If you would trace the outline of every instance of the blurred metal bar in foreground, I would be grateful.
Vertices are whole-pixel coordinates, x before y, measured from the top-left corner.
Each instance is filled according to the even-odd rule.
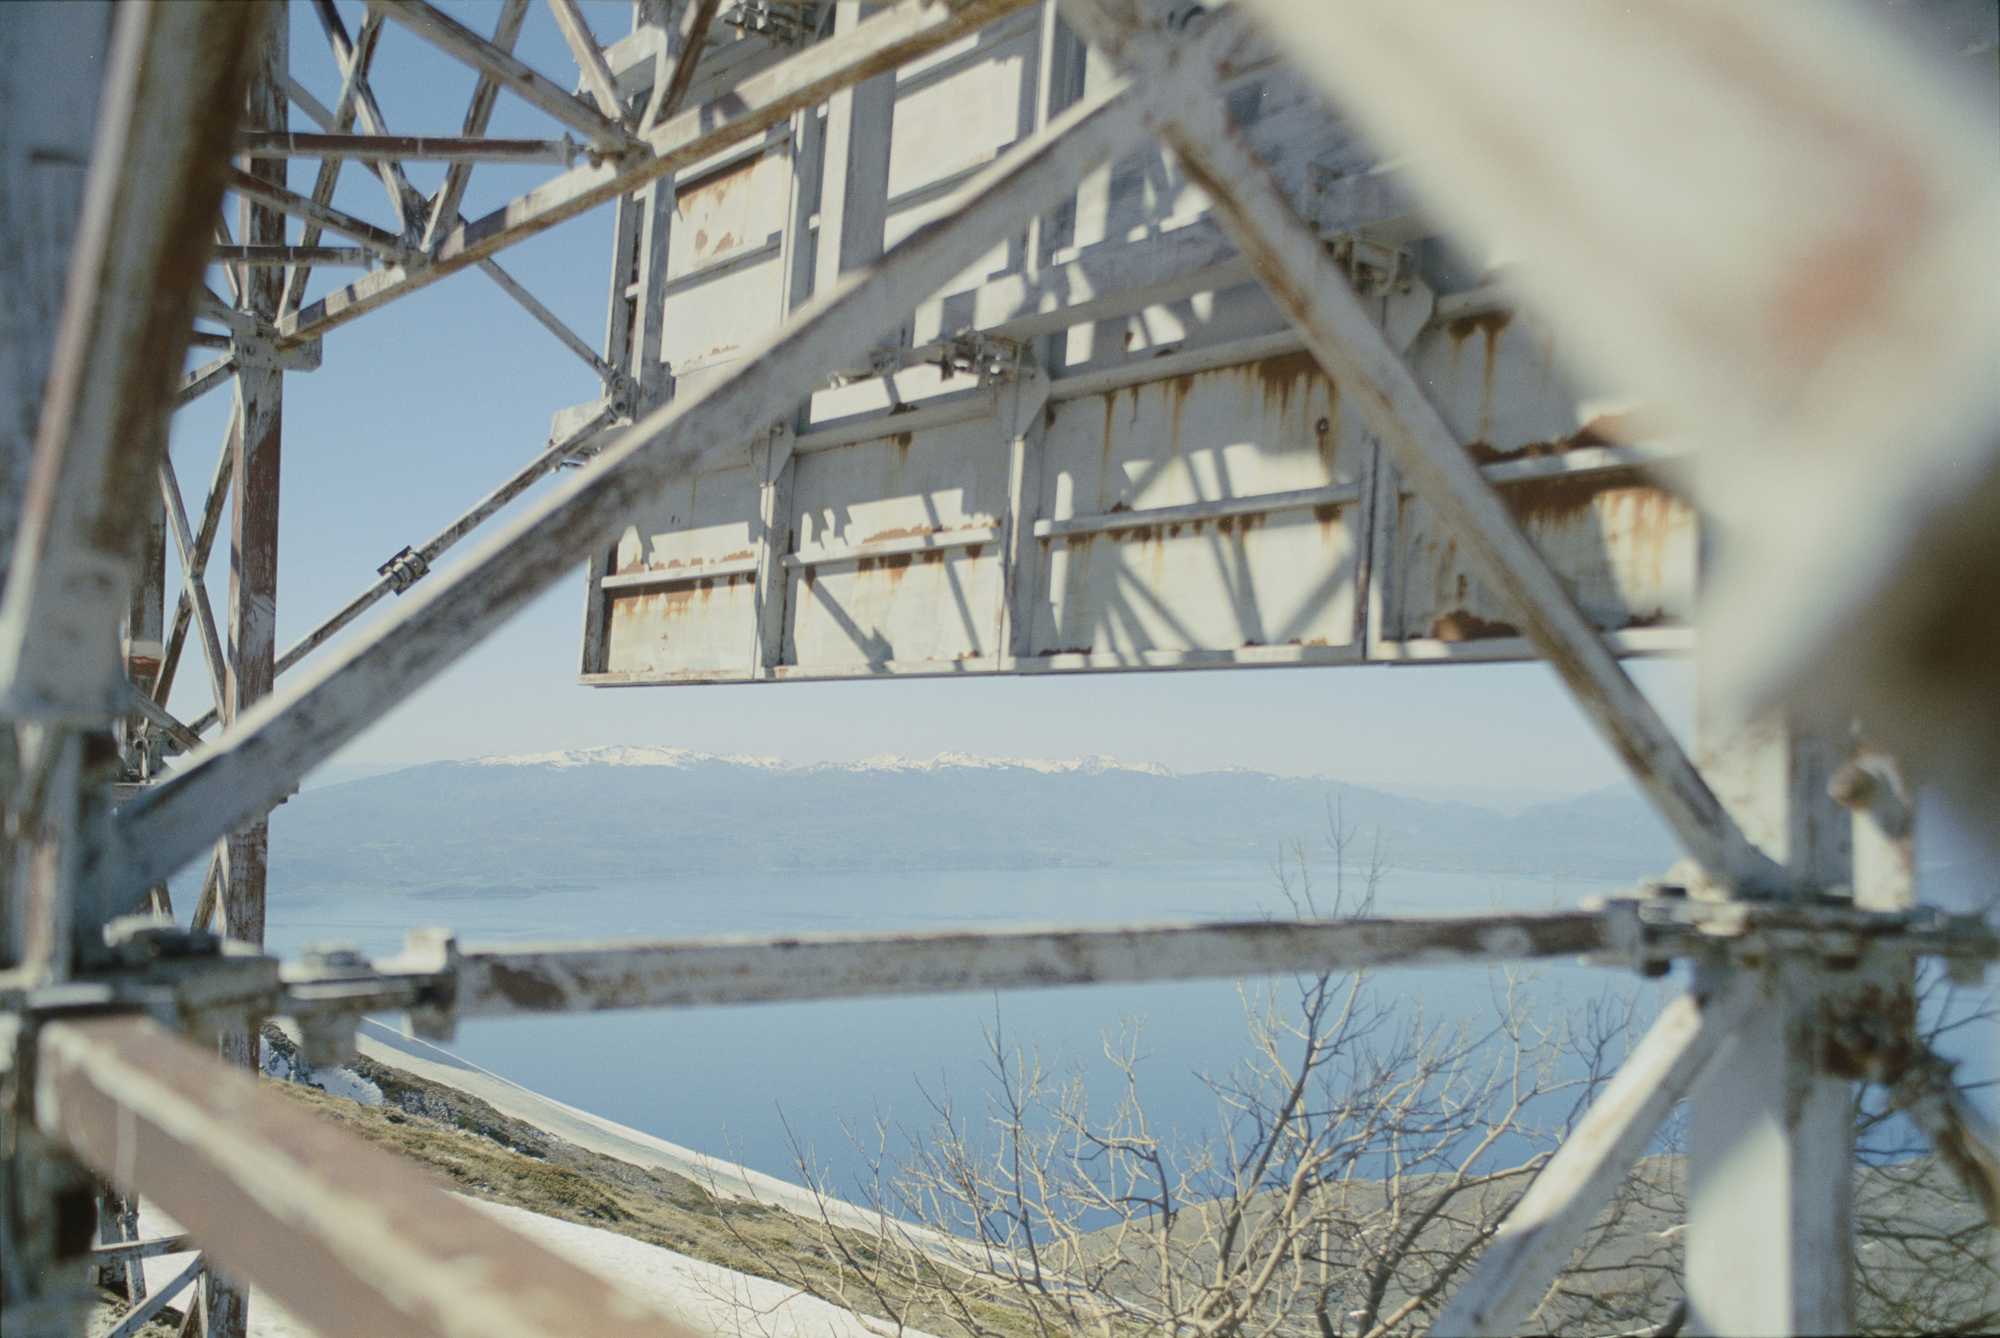
[[[407,1162],[341,1132],[149,1020],[126,1016],[47,1024],[39,1034],[34,1116],[39,1127],[115,1183],[143,1194],[180,1222],[220,1266],[262,1288],[326,1337],[507,1335],[526,1338],[643,1332],[680,1335],[688,1332],[606,1281],[548,1252],[429,1182]]]
[[[566,946],[536,945],[466,952],[459,960],[458,1014],[465,1017],[624,1008],[823,999],[1101,983],[1189,980],[1359,969],[1368,966],[1467,964],[1577,956],[1609,947],[1601,916],[1588,912],[1421,919],[1243,922],[886,934],[826,934],[780,939],[756,938]]]

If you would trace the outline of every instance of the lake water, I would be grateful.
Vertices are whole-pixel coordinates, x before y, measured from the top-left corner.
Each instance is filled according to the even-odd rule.
[[[872,1128],[877,1116],[910,1126],[928,1123],[926,1092],[951,1094],[962,1111],[978,1112],[989,1084],[982,1030],[1001,1025],[1008,1043],[1036,1051],[1050,1070],[1082,1064],[1095,1098],[1108,1099],[1113,1084],[1101,1057],[1102,1038],[1133,1022],[1143,1029],[1148,1109],[1157,1126],[1197,1130],[1214,1126],[1214,1100],[1196,1075],[1226,1070],[1243,1055],[1246,1034],[1242,994],[1234,981],[598,1014],[464,1023],[452,1048],[472,1061],[546,1094],[682,1144],[778,1175],[793,1171],[787,1123],[843,1188],[864,1165],[843,1130]],[[591,938],[1247,917],[1288,911],[1272,866],[1247,864],[1137,869],[710,877],[503,896],[407,897],[353,890],[321,897],[272,897],[268,942],[285,956],[314,941],[347,940],[374,954],[393,952],[411,927],[449,923],[464,943]],[[1568,905],[1610,885],[1427,871],[1389,871],[1380,887],[1380,913],[1441,914]],[[1429,969],[1379,972],[1377,989],[1420,1005],[1433,1020],[1491,1018],[1493,977],[1487,970]],[[1627,974],[1564,965],[1537,968],[1535,988],[1551,1000],[1646,988]],[[1330,895],[1332,873],[1314,869],[1316,896]]]
[[[1103,1037],[1134,1021],[1143,1028],[1146,1105],[1156,1129],[1208,1130],[1216,1126],[1215,1100],[1197,1075],[1227,1070],[1245,1054],[1244,1005],[1235,981],[1190,984],[1086,987],[910,998],[649,1011],[465,1023],[451,1049],[529,1088],[695,1149],[781,1176],[794,1173],[789,1126],[844,1193],[867,1168],[845,1130],[871,1131],[877,1118],[919,1128],[931,1121],[927,1094],[950,1094],[961,1113],[980,1114],[990,1083],[982,1031],[999,1023],[1009,1045],[1035,1050],[1051,1071],[1083,1065],[1095,1107],[1110,1101],[1116,1083],[1100,1055]],[[1241,864],[1133,869],[701,877],[563,891],[416,898],[355,889],[322,896],[273,896],[269,910],[269,943],[285,956],[316,940],[350,941],[377,955],[395,951],[413,926],[450,924],[464,943],[1206,918],[1229,919],[1288,912],[1272,865]],[[1422,915],[1567,907],[1613,885],[1457,872],[1390,870],[1381,884],[1377,913]],[[1377,972],[1375,989],[1434,1020],[1491,1021],[1496,973],[1460,967]],[[1601,994],[1637,995],[1648,1014],[1678,985],[1643,983],[1628,972],[1564,964],[1533,967],[1531,989],[1542,1017]],[[1993,1030],[1959,1039],[1991,1067]],[[1315,894],[1331,894],[1331,870],[1315,869]]]

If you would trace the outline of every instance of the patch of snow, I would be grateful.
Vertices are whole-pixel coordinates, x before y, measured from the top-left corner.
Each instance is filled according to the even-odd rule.
[[[853,762],[798,764],[767,756],[709,753],[667,745],[607,745],[599,747],[481,757],[466,760],[463,765],[490,767],[545,767],[567,769],[595,766],[685,768],[705,764],[730,765],[777,772],[934,772],[948,770],[1026,770],[1044,774],[1100,774],[1114,772],[1171,777],[1177,773],[1155,762],[1129,762],[1099,754],[1066,759],[988,756],[949,750],[927,760],[892,754],[872,756]]]
[[[721,763],[765,769],[787,769],[779,759],[745,755],[716,755],[668,745],[607,745],[599,747],[483,757],[468,760],[465,764],[479,766],[545,766],[562,769],[590,766],[657,767],[679,768],[706,763]]]
[[[803,1294],[781,1283],[744,1274],[604,1230],[544,1216],[518,1208],[468,1199],[472,1206],[585,1269],[677,1315],[698,1331],[778,1338],[867,1338],[884,1331],[842,1308]],[[929,1338],[913,1329],[903,1329],[908,1338]]]
[[[848,1311],[772,1281],[747,1275],[607,1231],[560,1220],[513,1207],[464,1198],[473,1208],[615,1286],[675,1315],[698,1331],[777,1338],[869,1338],[882,1332]],[[248,1338],[314,1338],[315,1332],[261,1290],[253,1288],[249,1310]],[[192,1252],[144,1260],[149,1294],[164,1286],[195,1257]],[[141,1202],[140,1231],[145,1238],[176,1233],[184,1229],[153,1204]],[[184,1292],[169,1308],[180,1311],[191,1292]],[[907,1338],[930,1338],[906,1328]]]
[[[344,1066],[313,1067],[305,1064],[295,1050],[284,1050],[273,1044],[265,1044],[261,1051],[262,1068],[267,1075],[280,1080],[313,1087],[330,1095],[372,1106],[383,1104],[383,1095],[377,1085]],[[296,1047],[297,1041],[295,1029],[287,1022],[279,1025]]]

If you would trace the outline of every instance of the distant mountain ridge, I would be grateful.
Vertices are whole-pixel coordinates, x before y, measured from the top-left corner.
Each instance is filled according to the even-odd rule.
[[[308,891],[354,886],[458,894],[736,871],[817,873],[1136,866],[1270,860],[1300,843],[1321,854],[1333,813],[1367,842],[1379,833],[1386,860],[1395,866],[1603,879],[1637,878],[1664,871],[1676,856],[1670,838],[1635,794],[1613,789],[1508,815],[1467,803],[1418,799],[1325,778],[1293,778],[1242,770],[1177,774],[1162,766],[1104,758],[1008,759],[947,752],[927,761],[890,756],[849,763],[791,764],[772,758],[728,757],[663,746],[616,746],[434,763],[302,792],[273,814],[273,886]]]

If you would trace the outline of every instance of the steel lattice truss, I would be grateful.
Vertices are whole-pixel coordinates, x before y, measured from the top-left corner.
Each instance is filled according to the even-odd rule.
[[[180,0],[30,12],[0,40],[0,231],[7,253],[5,604],[0,619],[0,777],[6,784],[1,1252],[7,1334],[74,1331],[92,1172],[162,1205],[206,1253],[136,1318],[202,1277],[211,1332],[241,1332],[252,1282],[326,1334],[611,1333],[672,1326],[265,1092],[240,1070],[264,1016],[295,1019],[313,1057],[349,1054],[361,1015],[400,1008],[433,1035],[462,1017],[1581,956],[1651,971],[1692,960],[1694,986],[1670,1006],[1514,1211],[1436,1328],[1498,1334],[1517,1326],[1676,1101],[1693,1097],[1689,1314],[1703,1331],[1838,1331],[1849,1324],[1851,1083],[1890,1083],[1990,1212],[2000,1198],[1994,1135],[1895,1019],[1921,955],[1975,976],[2000,950],[1990,926],[1916,905],[1908,801],[1894,765],[1783,704],[1810,699],[1869,720],[1872,738],[1974,804],[1994,794],[1994,709],[1975,667],[1899,678],[1896,646],[1814,664],[1842,628],[1948,612],[1954,593],[1924,580],[1928,537],[1977,532],[1994,487],[1996,315],[1982,285],[2000,190],[1989,126],[1866,17],[1826,7],[1809,33],[1763,7],[1472,6],[1440,29],[1422,7],[1245,1],[1204,15],[1136,0],[1074,0],[1061,14],[1116,73],[965,184],[945,213],[838,278],[728,372],[671,395],[624,346],[593,349],[498,266],[499,251],[607,201],[630,211],[660,182],[1026,8],[1034,0],[905,0],[882,7],[641,3],[635,30],[652,40],[636,82],[595,41],[571,0],[548,0],[581,71],[582,97],[511,55],[529,0],[502,0],[485,36],[417,0],[372,0],[358,32],[313,0],[344,80],[330,107],[290,80],[286,6]],[[1150,136],[1166,142],[1235,249],[1414,489],[1437,512],[1681,840],[1690,861],[1662,886],[1585,911],[1454,919],[1178,925],[465,949],[429,934],[392,962],[263,956],[264,816],[315,766],[501,624],[709,451],[756,439],[983,253]],[[1414,186],[1446,225],[1517,248],[1522,292],[1601,367],[1653,396],[1706,451],[1689,487],[1717,524],[1772,515],[1771,472],[1810,451],[1820,498],[1872,498],[1859,541],[1782,615],[1759,577],[1799,577],[1814,546],[1775,522],[1717,570],[1720,608],[1702,654],[1743,700],[1783,721],[1715,736],[1698,764],[1669,731],[1433,404],[1356,286],[1356,260],[1305,222],[1225,109],[1229,81],[1276,51],[1386,146],[1411,153]],[[283,374],[318,366],[322,336],[424,286],[477,267],[598,373],[605,393],[527,465],[427,543],[396,554],[347,608],[280,655],[271,605]],[[458,137],[399,137],[383,121],[367,72],[392,26],[480,72]],[[226,384],[236,396],[227,442],[197,514],[163,451],[171,409]],[[562,462],[582,468],[449,574],[423,579],[442,552]],[[468,175],[483,160],[559,167],[547,182],[483,218],[460,217]],[[701,57],[724,22],[760,34],[781,56],[703,96]],[[329,203],[343,159],[380,178],[393,220],[372,224]],[[164,705],[191,640],[212,683],[214,711],[183,724]],[[210,870],[188,928],[130,912],[167,910],[165,876],[206,853]],[[547,141],[485,135],[497,96],[522,98],[562,127]],[[231,607],[213,610],[202,579],[233,489]],[[1692,81],[1709,91],[1693,157],[1665,118]],[[373,603],[408,592],[390,618],[302,664]],[[364,276],[304,303],[311,267],[354,264]],[[169,531],[186,581],[170,620],[159,589]],[[320,160],[311,194],[289,191],[275,166],[291,155]],[[99,1263],[183,1248],[180,1238],[101,1247]],[[451,164],[434,197],[412,187],[403,162]],[[1761,654],[1744,610],[1765,610],[1786,646]],[[225,191],[241,203],[234,237],[215,225]],[[221,1035],[229,1065],[184,1038]],[[183,376],[190,345],[218,356]],[[218,261],[232,292],[204,287]]]

